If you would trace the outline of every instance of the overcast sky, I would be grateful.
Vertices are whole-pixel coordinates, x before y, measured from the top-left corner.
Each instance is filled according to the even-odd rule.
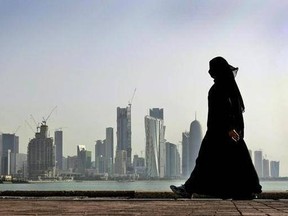
[[[0,0],[0,130],[4,133],[16,133],[20,138],[20,152],[27,153],[27,146],[29,139],[34,138],[34,133],[25,122],[26,121],[36,130],[31,114],[39,122],[48,117],[53,108],[57,105],[47,122],[52,137],[56,128],[62,128],[64,133],[64,155],[76,155],[76,145],[84,145],[94,153],[95,140],[104,140],[106,127],[114,127],[116,145],[116,107],[127,107],[135,88],[137,89],[132,104],[132,152],[140,155],[145,148],[144,118],[150,108],[164,108],[164,117],[167,141],[180,145],[182,132],[189,130],[190,124],[195,118],[195,111],[205,134],[207,117],[207,93],[213,82],[208,73],[208,61],[214,57],[220,55],[227,59],[230,64],[239,68],[237,79],[246,106],[245,119],[245,139],[250,150],[262,150],[268,159],[280,161],[280,175],[288,177],[288,98],[287,91],[288,75],[287,71],[288,65],[288,1],[272,0],[181,0],[117,0],[42,0]]]

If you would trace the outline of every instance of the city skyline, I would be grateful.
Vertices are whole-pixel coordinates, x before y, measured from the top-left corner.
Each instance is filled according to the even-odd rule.
[[[165,108],[166,139],[172,143],[179,144],[182,132],[188,130],[190,124],[194,119],[195,110],[204,133],[206,129],[208,91],[213,82],[208,73],[208,62],[214,57],[220,55],[226,58],[228,62],[239,69],[236,79],[245,103],[245,140],[249,149],[262,149],[270,159],[281,161],[280,174],[288,177],[288,136],[286,129],[288,101],[287,90],[288,46],[286,42],[288,25],[287,9],[288,2],[279,0],[269,0],[265,1],[251,0],[192,1],[188,0],[146,1],[125,0],[120,2],[114,0],[102,1],[86,0],[38,1],[0,0],[0,87],[2,102],[0,106],[0,132],[15,134],[20,137],[19,152],[26,152],[29,141],[35,134],[25,122],[26,120],[36,131],[36,127],[30,115],[34,117],[38,123],[47,118],[53,107],[58,106],[47,121],[52,135],[57,128],[64,128],[63,151],[65,156],[75,154],[77,145],[85,145],[90,149],[94,149],[95,140],[105,138],[105,128],[113,127],[116,132],[116,107],[127,107],[133,95],[133,89],[138,88],[131,108],[132,123],[132,154],[141,154],[145,147],[144,117],[152,106]]]
[[[106,140],[97,140],[95,146],[95,161],[92,161],[92,152],[83,145],[77,145],[77,155],[67,157],[62,159],[67,166],[61,168],[57,167],[57,156],[59,147],[57,152],[57,142],[53,143],[53,138],[48,136],[48,126],[43,123],[40,128],[39,132],[35,133],[35,138],[30,141],[27,154],[29,175],[31,178],[35,178],[35,173],[41,174],[44,178],[50,172],[51,177],[64,171],[69,173],[76,171],[75,175],[82,174],[86,176],[85,170],[91,175],[99,174],[107,177],[130,174],[135,172],[128,172],[128,167],[126,167],[127,154],[127,150],[116,150],[116,158],[113,157],[113,127],[106,128]],[[197,155],[198,152],[193,153],[196,149],[191,152],[191,148],[196,143],[191,137],[198,140],[202,132],[200,123],[195,119],[191,124],[191,133],[183,132],[183,142],[182,147],[186,153],[182,152],[182,158],[176,144],[171,143],[165,139],[165,127],[163,124],[163,109],[154,108],[150,110],[150,116],[146,116],[146,133],[148,142],[146,142],[146,154],[145,158],[141,158],[137,155],[133,155],[133,168],[139,171],[143,178],[143,167],[138,166],[142,163],[138,159],[146,161],[147,178],[163,178],[168,177],[176,178],[182,176],[187,176],[191,171],[191,166],[196,158],[192,155]],[[21,173],[26,176],[24,159],[25,155],[22,153],[18,153],[18,143],[19,137],[14,134],[0,134],[0,149],[3,150],[1,156],[2,166],[1,174],[6,175],[10,173],[14,176]],[[254,157],[249,149],[250,156],[260,179],[286,177],[279,175],[280,161],[269,160],[265,155],[263,158],[263,152],[259,150],[254,151]],[[34,166],[38,156],[47,167],[41,171],[37,169],[29,170],[30,165]],[[74,166],[68,165],[67,161],[70,158],[77,158],[77,162]],[[54,135],[61,142],[63,135],[62,131],[57,131]],[[187,166],[187,158],[188,157],[191,164]],[[115,172],[112,164],[115,158]],[[182,172],[180,168],[181,165],[180,160],[182,161]],[[187,150],[187,146],[191,145]],[[36,152],[41,154],[33,154]],[[61,148],[60,153],[62,154]]]

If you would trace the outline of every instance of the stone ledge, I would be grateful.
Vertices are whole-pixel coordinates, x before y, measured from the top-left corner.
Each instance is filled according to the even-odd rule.
[[[0,191],[0,198],[19,197],[76,197],[99,198],[121,198],[134,199],[132,198],[139,199],[174,199],[178,197],[172,192],[158,192],[136,191],[22,191],[18,190],[16,191]],[[288,199],[288,192],[282,191],[284,192],[263,192],[256,197],[259,199],[271,199],[275,200],[284,199]],[[201,195],[193,195],[194,198],[203,198],[207,199],[212,197]]]

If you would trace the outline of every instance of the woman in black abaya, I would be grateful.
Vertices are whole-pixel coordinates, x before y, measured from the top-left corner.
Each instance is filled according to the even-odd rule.
[[[256,194],[261,192],[261,186],[247,147],[244,141],[244,124],[243,120],[244,104],[240,92],[236,83],[235,78],[238,68],[232,67],[223,57],[216,57],[209,62],[210,67],[209,72],[210,76],[214,79],[214,84],[209,91],[208,100],[208,114],[207,131],[201,145],[195,167],[191,174],[190,178],[186,181],[184,185],[177,187],[173,185],[170,186],[173,192],[182,197],[191,198],[193,193],[208,195],[225,199],[229,198],[238,199],[251,199]]]

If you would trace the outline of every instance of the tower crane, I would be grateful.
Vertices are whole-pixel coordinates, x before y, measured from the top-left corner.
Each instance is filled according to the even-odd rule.
[[[26,119],[25,122],[33,132],[34,134],[35,132],[31,126],[27,121]]]
[[[39,123],[36,123],[36,121],[32,114],[30,114],[30,116],[34,123],[37,129],[37,133],[39,129]]]
[[[132,102],[134,98],[136,92],[136,88],[135,87],[133,94],[131,98],[128,102],[128,104],[131,108],[132,105]]]
[[[14,135],[15,135],[21,126],[19,125],[15,131],[14,130]]]
[[[45,125],[46,125],[47,122],[51,115],[57,107],[56,105],[51,111],[47,118],[45,120],[44,116],[43,119],[42,124]]]

